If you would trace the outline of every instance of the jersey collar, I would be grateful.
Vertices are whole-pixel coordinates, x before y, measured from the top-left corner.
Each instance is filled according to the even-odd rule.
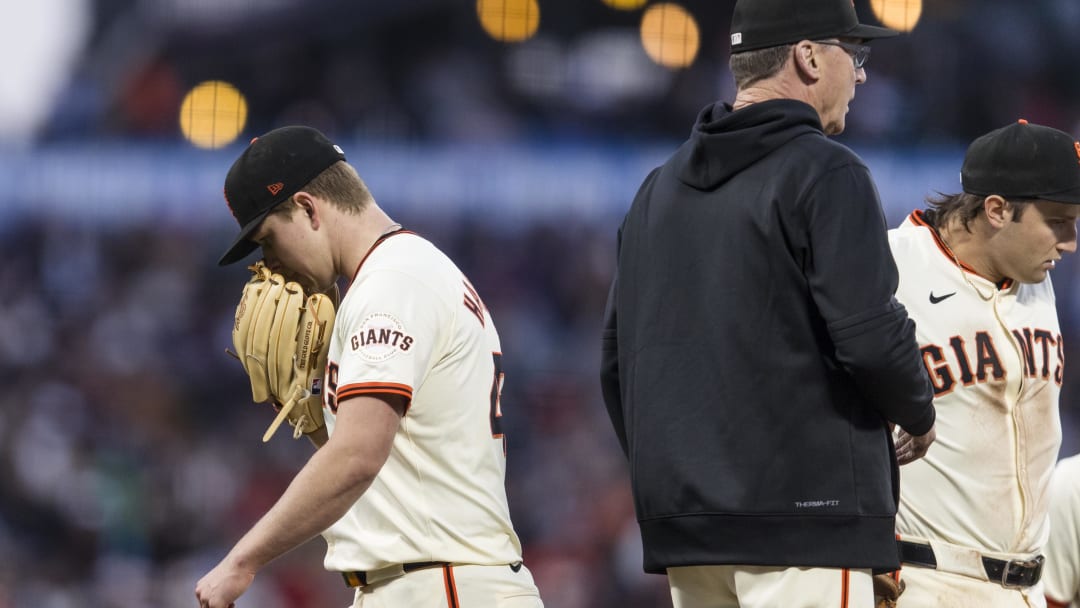
[[[914,225],[926,228],[929,230],[939,250],[950,262],[966,272],[974,275],[996,286],[998,290],[1006,291],[1010,289],[1014,283],[1012,279],[1006,278],[999,282],[995,282],[988,278],[978,273],[974,268],[958,259],[958,258],[941,237],[937,230],[926,218],[923,210],[915,210],[910,214],[909,219]]]

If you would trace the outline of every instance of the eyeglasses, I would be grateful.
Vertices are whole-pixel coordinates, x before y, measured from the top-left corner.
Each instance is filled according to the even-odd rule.
[[[852,57],[855,69],[863,68],[870,55],[871,49],[869,46],[843,42],[839,41],[827,41],[817,40],[816,43],[820,44],[840,47],[844,50]]]

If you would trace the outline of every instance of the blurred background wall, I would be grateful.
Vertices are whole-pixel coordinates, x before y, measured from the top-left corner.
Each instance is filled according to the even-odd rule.
[[[278,496],[311,450],[282,431],[267,445],[258,441],[273,412],[252,402],[241,367],[226,355],[235,300],[247,271],[214,265],[236,228],[220,196],[225,173],[248,139],[277,126],[301,123],[318,127],[339,143],[389,214],[450,252],[484,297],[502,333],[507,379],[503,401],[509,440],[508,483],[512,514],[547,606],[554,608],[670,606],[664,577],[644,575],[625,468],[600,398],[597,378],[599,324],[614,261],[614,233],[641,179],[683,140],[701,106],[735,94],[727,64],[730,0],[74,0],[0,2],[0,185],[0,457],[0,608],[192,606],[194,584]],[[1080,123],[1080,2],[1068,0],[856,0],[860,16],[908,31],[902,38],[877,43],[840,140],[864,156],[875,175],[891,226],[935,191],[956,192],[963,151],[973,137],[1022,117],[1078,134]],[[321,570],[322,540],[315,540],[268,567],[238,605],[268,607],[344,606],[352,600],[338,577]],[[1080,322],[1079,266],[1069,257],[1054,273],[1068,358],[1074,362]],[[1080,451],[1077,371],[1067,373],[1061,410],[1065,421],[1064,455]]]

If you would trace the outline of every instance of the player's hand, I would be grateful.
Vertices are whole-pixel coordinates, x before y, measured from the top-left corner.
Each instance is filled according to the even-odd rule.
[[[875,598],[875,608],[897,608],[897,601],[904,591],[906,587],[906,583],[903,579],[898,581],[895,577],[896,572],[878,574],[873,576],[873,586]]]
[[[233,608],[236,601],[252,583],[255,575],[254,571],[246,571],[232,564],[227,557],[197,583],[195,593],[200,608]]]
[[[930,446],[936,438],[936,426],[932,426],[928,432],[922,435],[914,436],[901,429],[897,433],[895,444],[895,453],[899,465],[904,465],[923,457],[927,452]]]

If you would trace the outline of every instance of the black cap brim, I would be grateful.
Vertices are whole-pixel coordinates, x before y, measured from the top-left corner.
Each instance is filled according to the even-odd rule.
[[[232,264],[241,260],[249,255],[259,247],[258,244],[248,238],[253,232],[255,232],[261,223],[274,208],[271,207],[244,226],[234,241],[219,260],[218,266],[226,266]]]
[[[854,29],[842,35],[846,37],[858,38],[870,40],[873,39],[897,37],[901,32],[892,29],[869,25],[859,24]]]

